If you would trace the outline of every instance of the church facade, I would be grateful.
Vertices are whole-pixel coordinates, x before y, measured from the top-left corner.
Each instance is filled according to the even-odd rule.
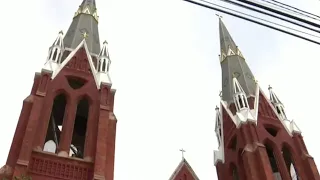
[[[111,64],[107,40],[100,45],[97,10],[95,0],[83,0],[75,14],[67,33],[59,32],[49,50],[46,62],[40,72],[35,74],[33,85],[29,96],[24,99],[21,112],[6,163],[0,170],[0,180],[14,179],[35,180],[114,180],[114,171],[116,128],[117,121],[114,111],[114,100],[116,91],[112,86],[109,70]],[[299,129],[294,121],[287,119],[283,104],[270,87],[270,100],[260,88],[239,49],[234,42],[221,19],[219,21],[221,50],[220,61],[222,72],[222,90],[220,108],[216,107],[216,125],[215,130],[219,144],[218,150],[214,152],[214,162],[216,166],[219,180],[320,180],[319,173],[313,159],[308,153]],[[169,180],[199,180],[188,161],[183,157]]]

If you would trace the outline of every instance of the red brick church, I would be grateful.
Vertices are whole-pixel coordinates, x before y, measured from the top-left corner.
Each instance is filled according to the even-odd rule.
[[[34,80],[30,95],[24,99],[21,112],[6,163],[0,170],[0,180],[22,179],[29,180],[114,180],[114,171],[116,128],[117,120],[113,112],[115,91],[108,73],[111,63],[106,40],[101,47],[98,29],[98,18],[95,0],[83,0],[75,14],[67,33],[60,32],[49,49],[46,62],[40,72],[35,74]],[[220,108],[216,107],[216,125],[215,130],[219,144],[218,150],[214,152],[214,160],[219,180],[320,180],[319,173],[312,157],[308,152],[300,131],[294,121],[287,119],[284,106],[271,88],[269,99],[260,88],[245,60],[220,18],[219,22],[221,54],[220,61],[222,72],[222,88]],[[169,180],[200,180],[186,159],[182,158]]]

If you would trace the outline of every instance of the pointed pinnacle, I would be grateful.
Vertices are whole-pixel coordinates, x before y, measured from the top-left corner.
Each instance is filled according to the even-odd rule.
[[[106,40],[102,43],[104,44],[108,44],[108,42]]]
[[[62,30],[58,32],[60,33],[58,34],[62,34],[63,36],[63,31]]]
[[[269,90],[273,89],[272,88],[269,84],[268,89]]]
[[[219,109],[219,107],[217,105],[215,109],[217,112]]]

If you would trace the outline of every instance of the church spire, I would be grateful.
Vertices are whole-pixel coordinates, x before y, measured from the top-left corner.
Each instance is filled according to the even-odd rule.
[[[71,51],[77,47],[80,44],[84,37],[85,37],[89,52],[98,55],[100,51],[100,44],[98,28],[98,18],[96,5],[95,0],[83,0],[77,11],[76,11],[72,22],[64,38],[64,46]]]
[[[219,20],[220,44],[221,51],[220,60],[222,72],[222,99],[228,103],[233,102],[234,91],[234,87],[233,78],[236,78],[242,88],[244,92],[247,96],[255,96],[256,84],[254,79],[255,79],[251,71],[245,61],[244,57],[235,43],[221,19],[220,17]]]

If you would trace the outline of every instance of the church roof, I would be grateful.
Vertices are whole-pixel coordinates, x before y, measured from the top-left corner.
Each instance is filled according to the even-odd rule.
[[[95,0],[83,0],[81,4],[75,14],[72,22],[64,38],[64,46],[67,48],[74,49],[80,44],[83,39],[84,35],[86,38],[86,42],[88,46],[89,52],[97,55],[100,51],[100,44],[98,28],[98,18],[97,13],[96,4]]]
[[[223,100],[229,103],[233,100],[233,77],[236,77],[239,83],[245,92],[247,96],[253,95],[254,97],[255,93],[256,85],[254,76],[247,64],[242,54],[228,31],[226,27],[220,17],[219,21],[220,43],[221,52],[220,59],[221,66],[222,72],[222,100]]]
[[[179,164],[169,179],[170,180],[178,180],[182,179],[184,180],[183,177],[188,177],[188,179],[193,180],[199,180],[199,179],[190,165],[184,157],[180,162]],[[192,177],[193,179],[190,178]]]

